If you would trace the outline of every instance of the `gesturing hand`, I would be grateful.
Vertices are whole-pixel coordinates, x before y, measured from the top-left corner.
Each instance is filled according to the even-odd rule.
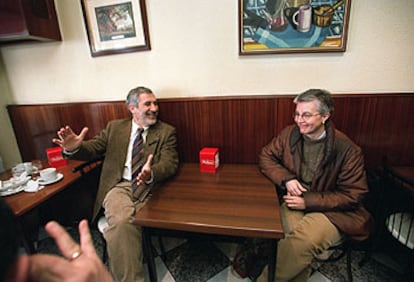
[[[28,257],[30,265],[29,272],[30,281],[106,281],[114,281],[97,255],[95,250],[89,229],[88,224],[86,220],[82,220],[79,225],[80,241],[80,246],[74,242],[68,233],[56,222],[50,222],[44,227],[50,236],[54,239],[62,254],[66,259],[53,255],[39,254]]]
[[[150,154],[146,162],[142,168],[140,173],[138,174],[137,179],[137,184],[140,185],[149,180],[151,176],[151,168],[153,156],[154,155]]]
[[[72,151],[76,149],[80,146],[82,141],[83,141],[88,129],[87,127],[84,127],[79,135],[76,135],[73,131],[69,126],[67,126],[60,128],[57,132],[57,134],[59,138],[54,138],[53,137],[52,142],[60,146],[64,149],[68,151]]]

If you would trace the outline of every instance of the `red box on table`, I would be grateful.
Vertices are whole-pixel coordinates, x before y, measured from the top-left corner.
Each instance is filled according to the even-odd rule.
[[[217,170],[219,166],[219,152],[218,148],[204,147],[200,152],[200,171],[203,172],[210,172],[215,173]]]
[[[67,163],[66,159],[63,158],[62,153],[62,148],[60,147],[55,147],[51,148],[47,148],[46,151],[47,156],[49,165],[52,167],[61,167],[66,165]]]

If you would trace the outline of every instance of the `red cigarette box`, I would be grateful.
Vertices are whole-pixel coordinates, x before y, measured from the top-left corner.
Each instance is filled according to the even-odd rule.
[[[46,151],[47,156],[49,165],[52,167],[58,167],[65,166],[67,163],[66,159],[63,158],[62,153],[62,148],[60,147],[55,147],[51,148],[47,148]]]
[[[217,170],[219,166],[219,152],[218,148],[212,148],[206,147],[201,150],[199,154],[200,156],[200,171],[203,172],[208,172],[215,173]]]

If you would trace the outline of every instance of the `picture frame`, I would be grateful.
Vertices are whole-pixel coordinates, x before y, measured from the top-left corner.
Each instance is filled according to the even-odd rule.
[[[148,27],[148,23],[145,0],[81,0],[83,15],[92,57],[149,50],[151,49]]]
[[[239,55],[277,54],[288,53],[336,52],[346,52],[351,0],[257,0],[253,1],[243,0],[239,0]]]

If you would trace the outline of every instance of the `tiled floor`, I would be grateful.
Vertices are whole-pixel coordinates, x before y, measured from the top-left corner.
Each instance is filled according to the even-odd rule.
[[[163,258],[156,256],[156,264],[158,281],[167,282],[243,282],[252,281],[248,278],[241,278],[232,270],[231,263],[237,252],[238,248],[238,244],[229,242],[218,242],[200,239],[196,240],[190,240],[163,237],[163,243],[165,251]],[[352,269],[354,281],[388,281],[401,281],[398,273],[371,259],[361,267],[357,266],[364,253],[353,251]],[[345,257],[339,261],[334,263],[314,264],[315,270],[310,278],[310,282],[331,282],[346,281],[346,266]],[[57,250],[50,238],[46,238],[39,241],[39,248],[41,252],[47,252],[56,253]],[[93,236],[98,253],[102,253],[103,246],[100,235],[98,231],[93,231]],[[160,249],[157,241],[153,239],[153,244],[158,254],[161,254]],[[78,239],[78,236],[75,231],[71,230],[73,238]],[[148,274],[146,281],[149,281]]]
[[[211,282],[221,282],[225,281],[238,282],[253,281],[248,278],[241,279],[232,269],[231,264],[237,252],[238,248],[238,244],[234,243],[229,243],[205,241],[192,242],[170,238],[163,238],[166,255],[164,259],[157,257],[156,262],[158,281],[169,282],[200,282],[204,281]],[[353,259],[352,262],[353,281],[385,281],[389,282],[396,281],[402,281],[397,273],[387,268],[373,259],[370,260],[360,268],[357,264],[362,258],[365,253],[354,251],[352,255]],[[346,263],[345,257],[334,263],[312,264],[314,270],[308,282],[336,282],[347,281],[346,277]],[[158,244],[154,240],[153,244],[159,253]]]

